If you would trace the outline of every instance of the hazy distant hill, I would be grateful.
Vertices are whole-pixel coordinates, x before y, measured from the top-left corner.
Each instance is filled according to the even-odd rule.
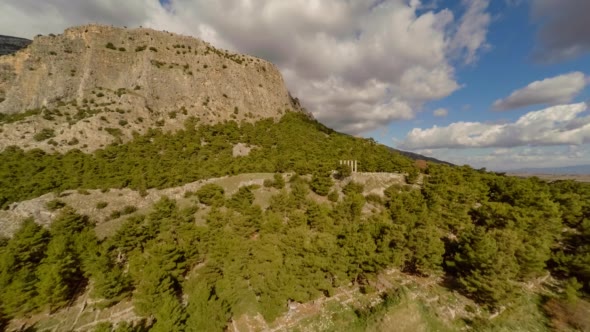
[[[590,174],[590,165],[578,165],[576,166],[557,167],[539,168],[523,168],[515,170],[510,170],[509,173],[526,173],[531,174],[529,173],[538,174]]]
[[[394,148],[390,148],[390,150],[391,150],[414,160],[424,160],[437,163],[444,164],[451,166],[455,166],[455,165],[446,161],[443,161],[435,158],[429,157],[419,154],[407,151],[399,150]]]
[[[15,37],[0,35],[0,55],[5,55],[14,53],[23,48],[29,45],[32,41],[27,39]]]

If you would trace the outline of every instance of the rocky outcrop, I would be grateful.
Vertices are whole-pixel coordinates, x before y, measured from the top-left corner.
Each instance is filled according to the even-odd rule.
[[[8,36],[0,35],[0,55],[7,55],[15,53],[19,50],[24,48],[28,46],[31,42],[31,40],[22,38]]]
[[[300,109],[298,103],[290,95],[277,68],[269,62],[253,57],[217,49],[206,42],[190,37],[143,28],[127,29],[94,25],[69,28],[61,35],[39,36],[26,48],[13,55],[0,57],[0,150],[14,144],[26,149],[39,148],[49,151],[64,151],[75,148],[88,152],[102,147],[112,142],[130,139],[133,131],[141,133],[152,127],[160,127],[166,130],[182,128],[185,120],[193,115],[203,123],[213,123],[226,120],[253,121],[263,118],[278,118],[287,110]]]

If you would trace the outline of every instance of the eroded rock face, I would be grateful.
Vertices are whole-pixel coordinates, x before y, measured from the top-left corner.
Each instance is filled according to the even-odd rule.
[[[115,141],[130,139],[133,131],[144,133],[148,128],[155,127],[171,130],[182,128],[185,120],[192,116],[196,117],[203,123],[213,123],[227,120],[254,121],[264,118],[278,118],[287,110],[299,110],[299,105],[290,95],[277,68],[273,64],[257,58],[216,49],[206,42],[191,37],[146,29],[126,29],[94,25],[69,28],[59,36],[37,36],[31,45],[13,55],[0,57],[0,151],[13,144],[27,149],[38,148],[48,151],[64,151],[75,148],[90,152]],[[45,129],[53,129],[53,134],[46,138],[41,137]]]

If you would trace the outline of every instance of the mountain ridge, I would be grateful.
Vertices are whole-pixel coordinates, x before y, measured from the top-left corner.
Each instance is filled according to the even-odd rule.
[[[32,41],[28,39],[17,37],[2,35],[0,35],[0,56],[12,54],[28,46]]]
[[[583,164],[585,165],[580,165],[557,167],[553,167],[531,168],[523,168],[512,170],[508,170],[504,172],[515,174],[529,173],[536,174],[545,174],[568,175],[586,175],[590,174],[590,164]]]
[[[37,36],[30,45],[12,55],[0,57],[0,123],[3,131],[0,135],[0,150],[12,145],[27,149],[38,148],[50,152],[63,152],[75,149],[90,152],[115,142],[124,142],[131,139],[134,131],[141,134],[154,127],[172,131],[181,129],[188,118],[194,117],[203,123],[213,124],[229,120],[252,122],[266,118],[279,119],[286,111],[303,111],[297,100],[290,95],[276,66],[262,59],[218,49],[206,42],[196,38],[144,28],[129,29],[98,25],[85,25],[66,29],[61,35]]]

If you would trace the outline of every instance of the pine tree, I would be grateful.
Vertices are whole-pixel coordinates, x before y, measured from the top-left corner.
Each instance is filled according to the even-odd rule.
[[[39,281],[36,285],[37,293],[37,301],[40,306],[48,305],[51,313],[54,309],[67,302],[70,298],[81,280],[81,273],[69,240],[64,236],[55,236],[50,242],[47,251],[47,255],[41,262],[36,272]]]
[[[150,331],[155,332],[180,332],[185,331],[185,323],[187,316],[185,310],[174,295],[166,294],[159,299],[158,306],[154,315],[156,320],[155,324],[151,327]]]
[[[0,248],[0,289],[2,289],[2,303],[5,313],[11,316],[30,311],[35,308],[35,301],[31,301],[36,295],[36,290],[35,285],[37,281],[35,270],[40,262],[44,258],[46,249],[49,241],[49,233],[45,229],[38,225],[31,219],[26,219],[14,235],[8,242],[5,247]]]
[[[230,312],[228,306],[221,300],[212,294],[211,290],[200,278],[196,277],[188,283],[190,283],[188,293],[188,305],[186,309],[189,316],[186,322],[186,332],[217,331],[223,331],[230,316]]]

